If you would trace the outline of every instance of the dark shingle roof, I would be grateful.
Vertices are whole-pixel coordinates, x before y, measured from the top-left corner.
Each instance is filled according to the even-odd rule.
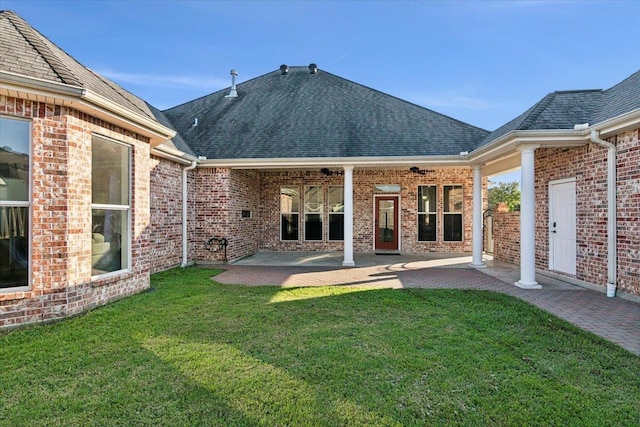
[[[229,88],[164,111],[177,130],[197,154],[213,159],[332,157],[457,155],[462,151],[470,151],[487,135],[486,131],[337,76],[322,70],[312,75],[307,67],[289,67],[289,73],[285,75],[275,71],[237,85],[238,98],[226,98]],[[197,117],[198,125],[192,126]]]
[[[550,93],[535,105],[519,116],[487,135],[479,145],[483,145],[499,138],[512,131],[521,130],[560,130],[573,129],[575,125],[588,123],[594,125],[623,114],[640,108],[640,70],[608,90],[599,90],[561,91]]]
[[[592,123],[598,123],[632,111],[640,108],[640,70],[606,91],[603,98],[603,102],[599,111],[592,119]]]
[[[185,142],[178,132],[174,137],[163,144],[171,147],[181,151],[192,156],[196,156],[195,155],[190,146]],[[147,107],[148,107],[155,118],[160,124],[171,129],[176,129],[171,122],[164,113],[151,105],[147,103]]]
[[[85,88],[135,113],[151,118],[155,118],[145,102],[116,84],[85,67],[33,28],[29,24],[12,11],[0,11],[0,70],[38,79]]]

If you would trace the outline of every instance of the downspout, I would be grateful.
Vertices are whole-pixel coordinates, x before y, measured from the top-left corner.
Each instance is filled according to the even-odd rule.
[[[608,198],[607,221],[608,251],[608,268],[607,291],[607,297],[614,297],[616,292],[617,282],[617,230],[616,221],[617,217],[616,196],[616,147],[615,145],[600,138],[599,131],[591,130],[591,141],[608,149],[607,162],[607,193]]]
[[[181,264],[181,267],[185,268],[188,264],[188,246],[187,223],[187,198],[188,194],[187,183],[187,172],[194,169],[198,163],[193,159],[190,166],[183,167],[182,176],[182,246],[183,260]]]

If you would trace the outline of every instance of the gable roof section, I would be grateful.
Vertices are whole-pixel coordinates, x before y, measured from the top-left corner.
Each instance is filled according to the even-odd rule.
[[[288,75],[275,71],[237,85],[238,98],[226,98],[229,88],[164,111],[179,132],[197,154],[212,159],[242,159],[334,157],[338,158],[371,156],[375,157],[457,155],[462,151],[471,151],[489,132],[345,79],[321,70],[311,75],[308,67],[289,67]]]
[[[147,103],[116,84],[85,67],[41,34],[15,13],[10,11],[0,11],[0,70],[23,76],[85,89],[100,96],[118,106],[152,121],[157,121]]]
[[[640,109],[640,70],[608,90],[598,90],[558,91],[549,94],[536,104],[519,116],[487,135],[479,145],[484,145],[514,131],[535,130],[573,130],[575,125],[584,124],[595,125],[629,112]]]
[[[576,124],[588,123],[590,118],[598,111],[603,99],[603,90],[583,90],[581,91],[559,91],[550,93],[532,107],[519,116],[487,135],[479,145],[483,145],[501,137],[512,131],[537,130],[552,130],[573,129]]]

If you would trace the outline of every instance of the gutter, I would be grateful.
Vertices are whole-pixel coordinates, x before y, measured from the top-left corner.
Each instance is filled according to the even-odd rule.
[[[617,229],[616,221],[617,217],[616,194],[616,147],[615,145],[600,138],[600,131],[592,130],[590,136],[591,141],[608,149],[607,158],[607,194],[608,198],[607,221],[608,255],[608,262],[607,297],[614,297],[616,292],[617,282],[617,237],[616,233]]]
[[[187,172],[194,169],[197,165],[197,161],[192,161],[190,166],[184,167],[182,173],[182,246],[183,260],[181,264],[181,268],[187,267],[188,263],[188,248],[187,225],[187,198],[188,194],[187,185]]]

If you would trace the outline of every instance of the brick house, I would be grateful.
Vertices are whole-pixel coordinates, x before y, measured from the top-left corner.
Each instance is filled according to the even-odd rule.
[[[535,269],[552,271],[602,287],[613,280],[621,294],[640,295],[639,240],[640,72],[607,91],[556,92],[495,132],[489,132],[331,74],[314,66],[281,68],[237,85],[232,71],[232,87],[162,112],[74,60],[12,12],[0,12],[0,328],[62,318],[149,288],[149,273],[194,262],[223,261],[225,254],[211,238],[227,239],[227,260],[235,260],[260,251],[343,251],[345,266],[354,266],[353,253],[377,251],[472,253],[474,266],[482,267],[482,216],[488,176],[520,166],[524,175],[520,248],[521,287],[535,287]],[[612,188],[617,188],[617,232],[607,234],[607,199],[606,144],[610,140],[617,172]],[[572,208],[575,212],[575,269],[553,254],[566,254],[566,240],[555,242],[561,221]],[[574,193],[575,205],[556,207]]]

